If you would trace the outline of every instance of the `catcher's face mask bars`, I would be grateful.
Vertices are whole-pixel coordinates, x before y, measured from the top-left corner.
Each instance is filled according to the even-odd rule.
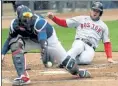
[[[33,15],[31,12],[24,12],[21,19],[21,22],[25,25],[29,24]]]

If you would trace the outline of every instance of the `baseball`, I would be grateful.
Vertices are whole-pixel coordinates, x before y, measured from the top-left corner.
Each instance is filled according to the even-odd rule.
[[[52,62],[48,61],[47,64],[48,69],[49,68],[52,67]]]

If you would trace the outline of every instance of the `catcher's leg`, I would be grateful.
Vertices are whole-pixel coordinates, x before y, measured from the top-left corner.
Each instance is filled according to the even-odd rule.
[[[10,43],[11,43],[10,46],[12,53],[13,62],[18,75],[18,78],[14,79],[13,84],[14,85],[20,85],[25,84],[30,82],[29,76],[26,70],[25,69],[25,65],[24,50],[24,44],[21,38],[19,38],[16,40],[12,39]]]
[[[69,56],[67,56],[67,57],[62,63],[62,64],[64,67],[64,69],[65,67],[67,71],[68,71],[73,75],[77,75],[82,78],[86,78],[91,77],[91,75],[88,71],[84,69],[85,70],[79,70],[79,68],[75,60],[76,59],[74,59]]]

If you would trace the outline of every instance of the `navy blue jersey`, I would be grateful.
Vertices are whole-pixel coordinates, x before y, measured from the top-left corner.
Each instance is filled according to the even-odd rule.
[[[18,19],[14,19],[11,23],[10,30],[10,35],[13,37],[15,37],[19,34],[24,37],[36,38],[40,36],[38,35],[41,34],[42,34],[42,33],[46,35],[44,35],[40,35],[41,37],[40,38],[44,37],[43,38],[45,37],[46,40],[48,38],[52,35],[53,31],[53,27],[41,16],[39,16],[35,14],[33,17],[33,18],[30,23],[29,26],[25,26],[21,24],[20,23]]]
[[[2,50],[2,54],[4,54],[5,55],[9,49],[9,43],[10,39],[15,38],[13,37],[17,37],[18,34],[22,36],[23,37],[27,37],[28,38],[29,37],[31,39],[36,39],[38,41],[42,40],[46,40],[51,36],[53,32],[53,27],[41,16],[37,16],[39,15],[34,14],[34,16],[33,16],[31,21],[29,25],[25,26],[21,24],[19,20],[17,18],[12,20],[10,28],[9,35],[8,39],[6,41]]]

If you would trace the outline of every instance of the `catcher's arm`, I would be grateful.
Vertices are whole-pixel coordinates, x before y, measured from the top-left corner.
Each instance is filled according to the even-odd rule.
[[[10,28],[12,27],[8,28],[11,30],[9,30],[9,34],[7,40],[6,40],[2,49],[1,55],[2,53],[2,59],[1,59],[3,63],[4,58],[6,54],[10,49],[9,43],[11,39],[17,36],[19,34],[15,31],[16,27],[15,28],[13,23],[13,25],[10,25],[14,27]]]
[[[4,55],[8,52],[9,48],[9,44],[10,38],[8,37],[4,44],[3,48],[2,49],[2,55]]]
[[[39,41],[41,48],[41,55],[44,66],[47,67],[47,62],[50,61],[50,56],[49,56],[47,48],[48,48],[48,41],[47,43],[46,39],[40,39]],[[40,34],[46,34],[41,32],[38,34],[42,35]]]
[[[46,68],[46,65],[49,60],[47,50],[47,41],[46,40],[42,40],[39,42],[41,46],[41,55],[43,63],[45,66]]]
[[[2,54],[2,59],[1,59],[3,63],[4,58],[6,54],[9,50],[10,49],[9,44],[9,42],[11,38],[9,37],[8,37],[4,44],[4,46],[3,46],[1,54]]]
[[[48,45],[47,40],[47,36],[46,29],[48,28],[47,24],[48,24],[46,20],[42,19],[41,19],[37,22],[36,27],[36,28],[39,44],[40,42],[41,50],[41,55],[43,63],[45,66],[46,68],[47,66],[47,62],[49,61],[49,57],[50,57],[48,53],[47,47]]]

